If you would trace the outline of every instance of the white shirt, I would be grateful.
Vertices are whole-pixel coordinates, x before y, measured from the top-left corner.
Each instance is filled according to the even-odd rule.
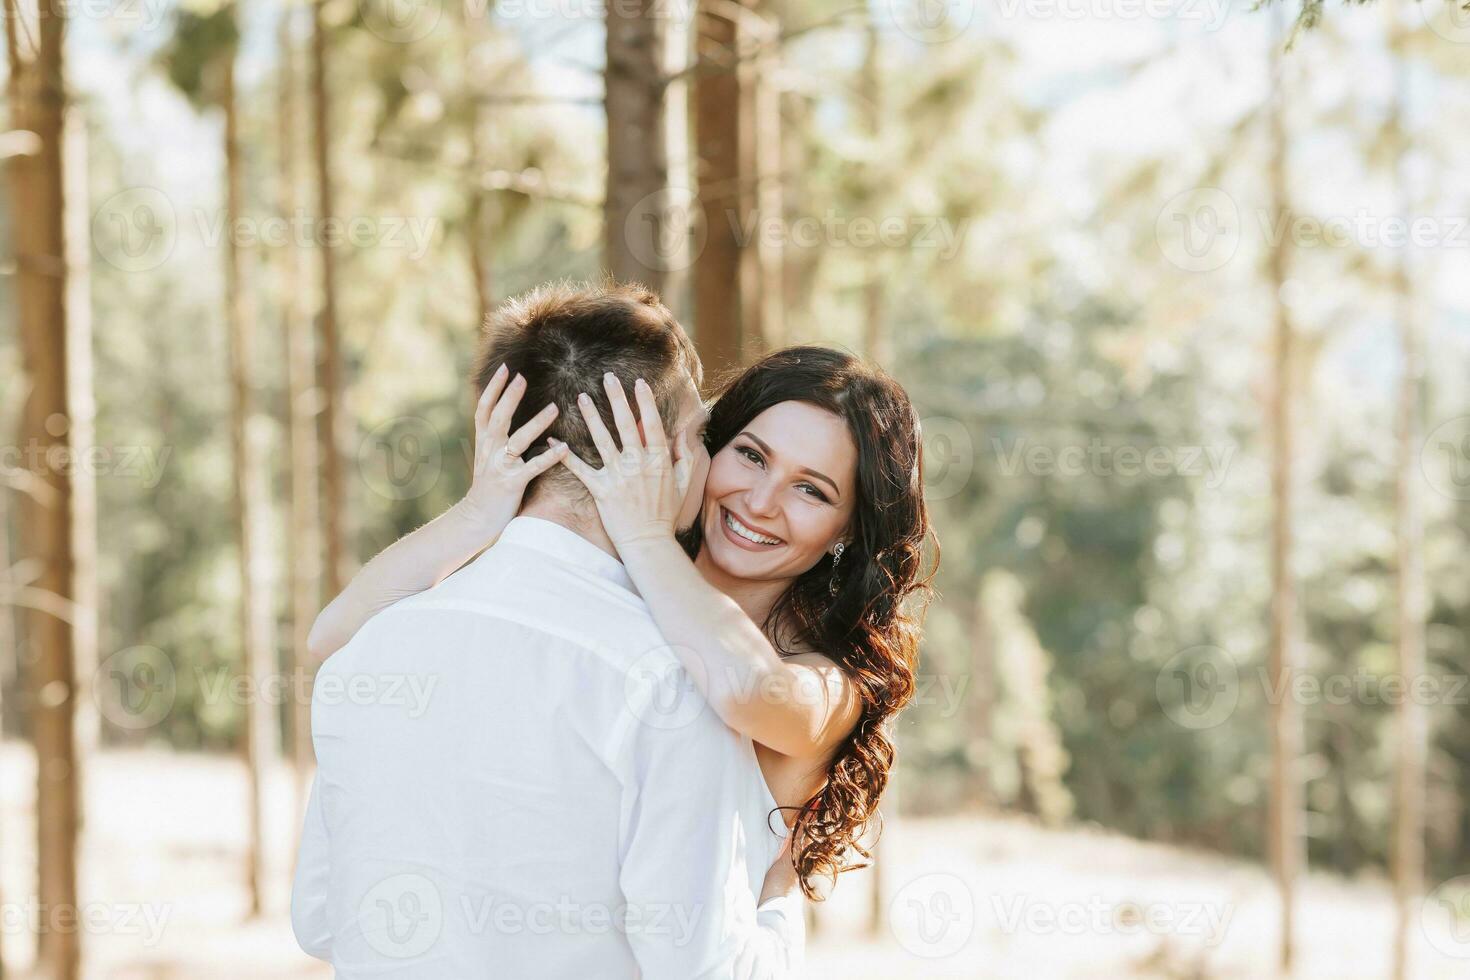
[[[576,534],[545,520],[519,516],[491,549],[443,582],[378,614],[321,667],[313,692],[312,725],[318,768],[309,803],[292,896],[292,925],[302,949],[335,965],[337,978],[641,978],[660,980],[798,975],[804,939],[801,901],[783,897],[756,908],[756,897],[786,831],[747,740],[727,728],[699,695],[665,643],[621,563]]]

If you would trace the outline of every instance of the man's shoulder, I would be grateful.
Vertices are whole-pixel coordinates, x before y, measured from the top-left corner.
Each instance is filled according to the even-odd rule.
[[[381,615],[427,614],[436,611],[455,611],[501,621],[580,647],[625,664],[665,645],[646,602],[635,592],[532,549],[501,541],[433,588],[401,601]]]

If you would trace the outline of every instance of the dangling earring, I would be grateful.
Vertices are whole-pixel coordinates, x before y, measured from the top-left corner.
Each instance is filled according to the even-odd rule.
[[[829,591],[831,595],[835,597],[838,593],[838,568],[840,560],[845,550],[845,544],[838,542],[833,549],[833,558],[831,579],[829,585]]]

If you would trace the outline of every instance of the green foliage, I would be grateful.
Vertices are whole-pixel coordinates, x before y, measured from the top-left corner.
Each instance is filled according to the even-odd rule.
[[[1186,44],[1107,72],[1119,91],[1170,92],[1178,141],[1100,150],[1078,161],[1085,188],[1046,168],[1068,145],[1053,133],[1105,128],[1037,81],[1036,57],[1002,33],[976,29],[945,45],[912,44],[886,28],[868,59],[869,33],[839,0],[788,0],[778,8],[788,27],[834,22],[788,41],[781,64],[785,217],[901,219],[913,233],[941,220],[956,233],[954,248],[788,244],[783,258],[789,340],[861,346],[868,289],[881,285],[880,332],[925,421],[931,500],[944,557],[923,650],[921,701],[900,719],[900,806],[924,813],[991,804],[1101,823],[1141,836],[1262,854],[1269,700],[1259,681],[1270,597],[1265,560],[1271,505],[1264,479],[1266,336],[1277,299],[1290,303],[1301,340],[1300,581],[1303,654],[1314,677],[1392,671],[1392,477],[1383,374],[1390,255],[1366,248],[1300,250],[1291,273],[1312,286],[1276,298],[1261,288],[1261,242],[1244,234],[1237,259],[1210,275],[1182,271],[1160,256],[1160,206],[1183,187],[1224,187],[1250,224],[1260,212],[1265,153],[1260,91],[1213,111],[1231,92],[1175,93],[1181,63],[1208,60]],[[601,111],[581,105],[506,103],[505,94],[558,97],[568,69],[529,48],[518,24],[453,22],[412,43],[386,43],[352,6],[331,10],[332,150],[337,216],[387,234],[396,222],[419,222],[421,242],[378,240],[338,248],[353,553],[361,560],[443,511],[466,487],[470,431],[467,377],[478,317],[470,247],[477,231],[491,296],[504,298],[549,278],[594,276],[600,268]],[[176,704],[161,725],[142,733],[109,725],[107,740],[221,750],[235,743],[242,708],[217,696],[219,677],[240,660],[220,247],[201,236],[197,214],[218,215],[218,184],[180,189],[106,117],[94,125],[90,181],[98,204],[125,185],[168,185],[179,238],[167,260],[143,272],[94,257],[99,444],[168,453],[156,483],[109,474],[100,479],[104,654],[143,644],[166,652],[177,672]],[[1308,835],[1312,861],[1351,871],[1386,861],[1396,718],[1391,703],[1307,705]],[[1296,94],[1299,204],[1332,181],[1380,181],[1390,160],[1375,75],[1344,71],[1340,86]],[[284,269],[296,244],[250,250],[274,494],[270,560],[282,655],[289,602],[285,592]],[[1470,501],[1426,495],[1431,672],[1470,675]],[[1432,707],[1430,854],[1445,875],[1470,855],[1470,708],[1442,702]],[[198,110],[218,102],[218,70],[243,43],[231,6],[180,9],[155,68]],[[248,217],[280,217],[276,79],[250,75],[239,94]],[[1214,726],[1184,727],[1159,696],[1183,651],[1221,649],[1238,672],[1240,703]],[[1463,321],[1436,306],[1431,421],[1465,414]],[[435,467],[410,493],[388,492],[371,474],[385,447]],[[1444,124],[1424,136],[1426,157],[1463,161],[1467,126]],[[1463,93],[1464,69],[1439,48],[1424,68],[1446,92]],[[1160,473],[1122,473],[1115,461],[1160,450],[1167,464]],[[1301,40],[1296,57],[1334,55],[1329,22]],[[316,305],[316,242],[306,241],[301,288]],[[1426,212],[1459,206],[1425,180]],[[9,332],[0,338],[6,383],[17,359]],[[1060,473],[1055,461],[1072,452],[1082,471]],[[1470,100],[1443,100],[1458,124]],[[1015,595],[995,600],[995,581],[1014,582]],[[992,647],[978,639],[985,622],[1000,633]]]
[[[222,97],[220,72],[229,59],[234,59],[240,40],[233,3],[225,3],[212,10],[198,11],[184,5],[177,9],[168,45],[159,55],[160,64],[169,80],[197,107],[215,105]]]

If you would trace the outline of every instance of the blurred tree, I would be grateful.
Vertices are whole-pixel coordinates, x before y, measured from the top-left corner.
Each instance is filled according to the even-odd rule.
[[[865,45],[857,95],[863,134],[875,148],[883,144],[885,88],[882,77],[882,37],[877,24],[871,20],[865,26]],[[889,354],[884,319],[885,291],[880,262],[875,249],[865,252],[867,268],[862,290],[862,352],[875,363],[886,363]]]
[[[311,318],[306,303],[304,251],[295,240],[278,250],[280,306],[286,356],[287,424],[290,453],[290,532],[286,551],[291,627],[290,664],[292,678],[312,676],[312,665],[306,642],[310,629],[322,604],[321,582],[322,546],[320,522],[319,441],[315,426],[322,396],[315,379],[316,360]],[[279,180],[281,212],[292,217],[304,211],[302,203],[299,147],[301,90],[298,72],[299,47],[294,28],[299,7],[294,0],[284,0],[279,13],[278,34],[280,95],[277,140],[280,157]],[[296,776],[299,812],[304,812],[306,786],[313,754],[310,727],[310,702],[299,694],[290,699],[290,756]]]
[[[782,169],[783,38],[773,3],[763,3],[744,14],[739,49],[741,133],[743,181],[742,216],[753,233],[743,236],[741,275],[742,334],[747,338],[746,356],[752,358],[784,345],[786,336],[783,298],[784,234],[761,233],[771,223],[785,228],[784,185],[786,177]]]
[[[705,244],[693,264],[695,323],[702,357],[713,379],[756,358],[764,351],[780,344],[784,334],[782,246],[786,225],[783,200],[781,93],[779,76],[783,41],[772,5],[725,0],[702,0],[697,15],[695,82],[695,156],[698,178],[698,203]]]
[[[325,595],[332,597],[340,593],[350,578],[351,558],[347,547],[348,499],[343,454],[344,424],[341,419],[343,398],[342,355],[337,306],[337,269],[334,243],[320,235],[314,245],[320,260],[320,307],[317,314],[317,337],[316,366],[320,403],[316,406],[321,474],[321,511],[324,540]],[[309,0],[312,16],[310,51],[310,72],[314,174],[316,187],[316,219],[323,224],[336,216],[334,205],[334,175],[331,157],[332,124],[328,64],[328,33],[324,9],[328,0]]]
[[[69,445],[75,459],[88,460],[97,454],[91,285],[91,223],[93,215],[89,193],[88,122],[82,106],[74,102],[67,109],[64,130],[67,333],[68,429]],[[79,758],[88,759],[98,748],[101,724],[92,690],[99,664],[99,612],[101,604],[99,581],[97,468],[85,464],[72,469],[72,512],[73,604],[71,614],[76,695],[74,724]],[[85,827],[85,811],[79,817],[79,826]]]
[[[749,216],[741,212],[741,182],[751,177],[742,173],[742,104],[739,40],[750,9],[736,0],[699,0],[696,11],[694,105],[695,168],[698,185],[697,198],[705,239],[702,251],[696,256],[692,275],[695,324],[701,357],[711,381],[743,363],[747,339],[742,332],[741,233]]]
[[[618,280],[640,281],[658,293],[663,290],[668,260],[684,230],[673,220],[679,209],[670,206],[664,101],[667,79],[662,6],[658,0],[632,0],[606,5],[605,96],[607,161],[604,206],[604,260],[606,269]]]
[[[996,677],[1003,691],[1004,723],[1010,730],[1009,743],[1015,746],[1015,765],[1018,778],[1016,805],[1024,812],[1034,815],[1047,826],[1059,826],[1073,814],[1074,802],[1063,781],[1070,762],[1055,723],[1047,679],[1052,667],[1052,658],[1042,646],[1023,613],[1024,588],[1015,577],[997,569],[984,575],[978,601],[986,621],[993,628]]]
[[[37,902],[44,908],[77,908],[77,843],[82,780],[74,729],[77,694],[73,601],[76,597],[72,480],[69,467],[45,465],[46,460],[70,457],[69,343],[63,140],[66,94],[63,44],[67,10],[46,4],[22,11],[17,0],[4,0],[9,103],[13,130],[35,134],[8,163],[22,366],[29,386],[20,429],[23,444],[38,451],[27,477],[18,519],[22,557],[34,563],[38,573],[27,585],[26,635],[34,658],[29,667],[33,703],[31,721],[37,768],[36,816],[38,875]],[[39,922],[36,963],[40,974],[54,980],[75,980],[80,970],[80,932],[44,915]]]
[[[10,539],[11,531],[9,497],[16,478],[6,469],[0,469],[0,658],[0,716],[0,744],[4,741],[6,713],[5,688],[11,682],[15,664],[18,659],[20,639],[16,629],[15,605],[17,600]],[[0,401],[0,432],[8,433],[15,431],[15,421],[21,402],[15,398],[25,393],[18,385]],[[5,937],[0,933],[0,980],[6,976],[5,963]],[[0,886],[0,908],[4,907],[4,889]],[[0,832],[0,854],[5,847],[4,835]]]
[[[1395,610],[1396,668],[1400,677],[1416,681],[1426,675],[1420,451],[1423,443],[1421,412],[1423,361],[1409,248],[1398,249],[1393,276],[1394,307],[1400,364],[1397,379],[1395,433]],[[1392,965],[1394,980],[1406,980],[1415,974],[1412,958],[1415,913],[1424,882],[1425,760],[1427,741],[1427,708],[1416,695],[1399,699],[1395,776],[1392,865],[1396,913]],[[1382,7],[1388,27],[1388,46],[1394,74],[1393,100],[1383,128],[1390,151],[1399,214],[1419,214],[1408,168],[1407,93],[1406,32],[1400,25],[1402,13],[1395,4]]]
[[[239,618],[242,655],[239,670],[247,686],[240,747],[248,781],[249,829],[246,868],[250,915],[263,912],[263,767],[275,757],[276,722],[263,692],[269,689],[266,679],[274,663],[274,630],[265,564],[264,535],[268,501],[257,420],[255,368],[257,317],[246,249],[239,244],[246,224],[236,79],[239,33],[236,3],[224,0],[211,10],[179,10],[168,48],[161,54],[171,81],[197,106],[219,107],[223,112],[224,203],[224,271],[226,331],[229,339],[230,421],[238,559]]]
[[[1299,670],[1297,656],[1297,614],[1292,564],[1294,489],[1293,377],[1294,345],[1293,330],[1284,292],[1289,273],[1290,237],[1282,234],[1267,250],[1266,284],[1274,310],[1270,405],[1272,522],[1270,544],[1271,593],[1268,668],[1270,691],[1288,692]],[[1276,696],[1271,703],[1272,767],[1269,819],[1270,862],[1281,902],[1279,965],[1287,975],[1293,969],[1296,880],[1304,860],[1300,772],[1302,749],[1301,711],[1295,696]],[[1271,41],[1272,79],[1268,120],[1271,147],[1269,164],[1270,214],[1279,221],[1292,213],[1288,195],[1286,105],[1282,20],[1279,16]]]

